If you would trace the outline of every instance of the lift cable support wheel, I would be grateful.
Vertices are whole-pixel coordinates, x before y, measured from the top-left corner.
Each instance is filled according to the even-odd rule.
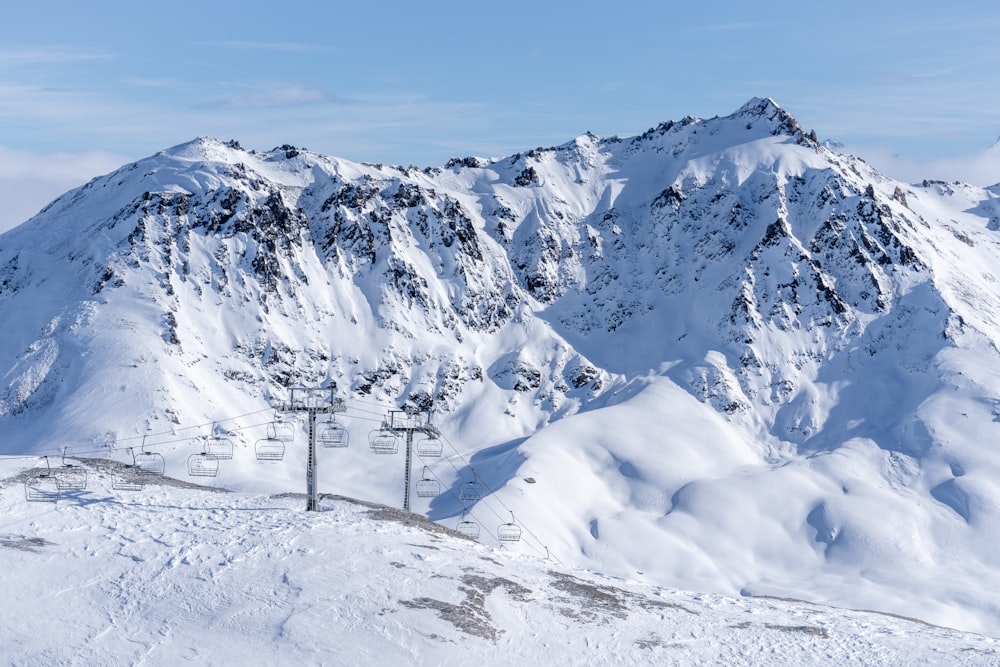
[[[45,471],[37,472],[30,475],[26,478],[24,483],[26,500],[30,502],[54,502],[58,501],[60,490],[58,486],[56,478],[52,471],[47,456],[43,456],[47,467]]]
[[[327,441],[320,441],[327,447],[347,447],[347,434],[346,429],[338,435],[336,427],[340,426],[333,418],[337,412],[344,412],[346,408],[344,400],[334,397],[333,387],[321,388],[296,387],[290,389],[290,401],[286,404],[276,407],[276,412],[287,414],[306,414],[308,421],[308,451],[306,472],[307,502],[306,511],[320,511],[318,492],[318,483],[316,446],[317,442],[317,419],[319,415],[326,415],[330,417],[323,428],[330,428],[331,432],[324,431],[322,437],[327,437]],[[258,442],[258,459],[260,459],[260,442]]]

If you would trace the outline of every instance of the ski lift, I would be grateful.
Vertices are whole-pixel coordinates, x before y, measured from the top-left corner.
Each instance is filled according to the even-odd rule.
[[[112,471],[112,487],[114,490],[133,491],[140,491],[144,488],[146,474],[134,466],[123,464],[118,464]]]
[[[429,437],[418,442],[417,449],[417,455],[421,458],[436,458],[441,456],[443,451],[443,443],[438,437]]]
[[[159,476],[163,476],[165,469],[165,461],[163,455],[157,452],[147,451],[145,448],[145,436],[143,436],[142,450],[138,455],[131,450],[133,457],[133,463],[143,474]]]
[[[55,472],[56,485],[61,490],[83,490],[87,488],[87,471],[82,467],[67,463],[65,457],[65,449],[64,447],[62,461],[63,465]]]
[[[348,447],[349,434],[346,428],[341,424],[337,422],[335,418],[331,418],[322,424],[318,434],[317,439],[322,446],[330,448],[343,447]]]
[[[265,438],[256,442],[255,447],[256,459],[260,462],[275,462],[280,461],[284,458],[285,448],[284,441],[272,438]]]
[[[274,421],[270,422],[267,427],[267,434],[266,439],[271,440],[275,440],[285,442],[290,442],[294,440],[295,425],[289,421],[284,421],[279,417]]]
[[[86,490],[88,477],[85,469],[81,467],[68,464],[62,468],[57,470],[55,474],[56,485],[61,490]]]
[[[188,472],[189,476],[198,477],[216,477],[219,469],[219,459],[212,456],[204,451],[200,453],[192,454],[188,459]]]
[[[52,472],[47,456],[43,457],[46,463],[46,471],[33,474],[29,476],[25,479],[25,492],[26,500],[32,502],[57,502],[60,491],[55,476]]]
[[[370,447],[373,452],[377,454],[396,454],[398,451],[398,439],[395,433],[394,433],[385,426],[380,429],[371,432],[369,437]]]
[[[440,494],[441,486],[437,480],[430,477],[428,472],[428,468],[424,466],[422,478],[416,482],[416,491],[418,497],[428,498],[435,497]]]
[[[462,520],[456,524],[456,530],[472,540],[478,541],[480,534],[480,527],[477,522],[468,520],[465,514],[463,514]]]
[[[521,529],[515,522],[512,510],[511,513],[511,522],[501,524],[498,528],[497,535],[498,539],[501,543],[506,542],[515,542],[520,541],[521,535]]]
[[[211,457],[217,460],[229,460],[233,459],[234,445],[232,441],[229,437],[215,435],[215,424],[213,424],[212,433],[205,442],[203,453],[207,456]]]
[[[483,485],[477,481],[475,472],[473,470],[474,478],[462,485],[459,496],[460,501],[464,503],[471,501],[477,501],[483,498],[485,494]]]

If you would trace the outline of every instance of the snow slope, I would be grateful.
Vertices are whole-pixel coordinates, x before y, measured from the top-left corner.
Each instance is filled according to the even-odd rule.
[[[20,481],[24,463],[2,462],[0,505],[5,518],[0,529],[0,568],[15,575],[2,578],[0,661],[10,665],[273,664],[511,664],[810,665],[989,665],[998,662],[998,641],[882,614],[841,610],[791,600],[736,598],[659,588],[569,568],[555,562],[482,546],[418,517],[385,507],[327,498],[320,513],[303,513],[303,497],[239,494],[179,486],[167,479],[130,494],[111,489],[108,470],[97,461],[72,461],[89,472],[88,488],[65,496],[56,504],[25,502]]]
[[[332,386],[346,401],[352,447],[320,456],[320,490],[400,506],[403,463],[367,452],[367,436],[393,407],[431,408],[447,443],[446,457],[418,462],[412,473],[441,481],[443,494],[414,507],[450,527],[464,516],[481,524],[484,542],[495,544],[498,525],[512,520],[525,529],[519,551],[647,583],[728,595],[773,595],[900,614],[971,631],[1000,635],[1000,612],[990,592],[1000,586],[998,456],[990,445],[998,437],[999,189],[935,182],[898,184],[855,158],[826,150],[771,100],[753,99],[730,116],[663,123],[634,138],[581,136],[565,144],[501,158],[464,157],[427,169],[353,163],[286,146],[262,153],[204,137],[127,166],[59,198],[34,218],[0,237],[0,453],[99,456],[129,462],[135,452],[154,451],[177,477],[211,434],[232,433],[237,455],[222,468],[217,484],[248,494],[303,490],[304,428],[280,465],[259,465],[252,454],[289,386]],[[484,484],[485,499],[461,502],[468,484]]]

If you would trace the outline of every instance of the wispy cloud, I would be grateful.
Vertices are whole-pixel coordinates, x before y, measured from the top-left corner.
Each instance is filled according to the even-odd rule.
[[[761,22],[734,22],[730,23],[724,23],[707,26],[707,29],[713,31],[742,31],[757,30],[772,27],[772,24]]]
[[[81,185],[94,177],[111,171],[128,161],[125,157],[107,152],[61,153],[46,154],[12,149],[0,145],[0,233],[27,220],[55,198],[72,188]]]
[[[293,42],[273,42],[228,40],[224,41],[203,42],[204,45],[228,49],[296,53],[317,53],[331,51],[330,47],[322,45],[297,43]]]
[[[292,82],[265,82],[256,85],[248,90],[231,95],[208,100],[197,106],[203,109],[261,109],[323,104],[350,105],[355,103],[350,99],[334,95],[322,90],[311,88]]]
[[[846,146],[844,151],[860,156],[881,172],[894,179],[906,182],[917,182],[927,179],[962,182],[980,186],[986,186],[1000,183],[1000,147],[996,146],[989,150],[963,156],[929,159],[917,159],[899,155],[887,149],[862,146]]]
[[[132,77],[121,80],[124,84],[136,87],[154,89],[175,87],[179,82],[175,79],[165,78]]]
[[[77,63],[112,60],[115,56],[108,52],[76,49],[65,47],[51,47],[51,48],[17,49],[0,50],[0,67],[42,64],[56,64]]]

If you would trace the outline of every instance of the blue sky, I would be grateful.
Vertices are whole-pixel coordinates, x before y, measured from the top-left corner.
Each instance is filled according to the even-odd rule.
[[[686,116],[727,115],[753,96],[770,96],[823,138],[834,137],[900,178],[916,178],[905,170],[927,167],[927,176],[998,182],[981,163],[970,176],[960,173],[969,156],[985,150],[1000,136],[1000,4],[984,2],[717,2],[713,3],[508,1],[492,4],[436,0],[373,3],[291,0],[281,2],[78,2],[8,2],[0,28],[0,196],[19,223],[59,193],[117,166],[200,135],[239,139],[248,148],[266,149],[288,143],[348,159],[425,166],[459,155],[502,156],[534,146],[560,144],[588,130],[602,136],[638,134],[659,122]]]

